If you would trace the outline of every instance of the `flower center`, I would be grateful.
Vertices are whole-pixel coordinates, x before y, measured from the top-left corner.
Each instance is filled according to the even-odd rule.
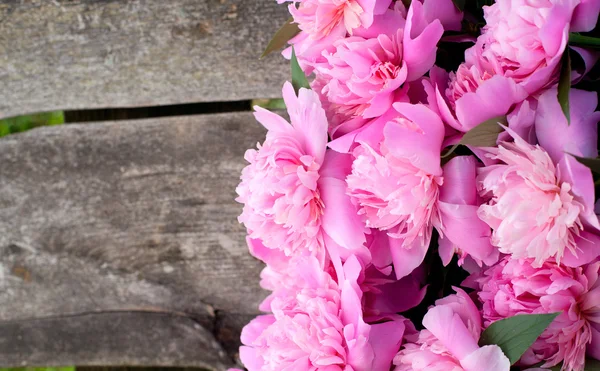
[[[461,65],[456,73],[450,73],[450,82],[445,92],[452,109],[455,109],[455,102],[467,93],[476,91],[481,84],[492,77],[493,75],[485,71],[481,73],[474,67],[467,68],[465,65]]]
[[[391,80],[395,79],[397,76],[400,68],[392,62],[386,61],[388,62],[380,62],[376,64],[372,67],[372,73],[369,82],[376,84],[381,84],[385,86]]]
[[[363,13],[362,7],[354,0],[345,0],[341,1],[333,1],[334,4],[330,7],[329,12],[325,14],[316,14],[315,27],[317,33],[323,36],[329,35],[336,26],[342,22],[344,23],[348,32],[351,33],[352,29],[356,28],[360,26],[360,20],[359,16]],[[320,22],[320,20],[327,20],[324,22]]]
[[[309,216],[310,214],[310,220],[312,224],[319,224],[320,219],[324,212],[324,204],[321,198],[318,189],[313,192],[313,197],[310,202],[308,206],[310,211]]]

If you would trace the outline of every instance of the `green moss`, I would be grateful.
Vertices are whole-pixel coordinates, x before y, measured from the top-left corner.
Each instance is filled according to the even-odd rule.
[[[26,131],[41,126],[58,125],[64,123],[64,113],[60,110],[55,112],[51,112],[20,116],[0,120],[0,137],[7,135]],[[44,369],[42,370],[57,371],[64,371],[60,369]],[[30,369],[34,371],[38,369]],[[0,369],[2,371],[5,369]]]
[[[25,367],[26,368],[0,368],[0,371],[75,371],[75,367],[53,367],[43,368],[45,367],[37,368],[33,367],[29,368]]]

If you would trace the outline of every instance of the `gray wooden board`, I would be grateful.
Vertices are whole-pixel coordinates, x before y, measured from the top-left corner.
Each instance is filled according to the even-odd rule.
[[[285,5],[278,5],[275,0],[56,0],[0,0],[0,118],[27,113],[64,109],[149,106],[195,102],[240,100],[279,97],[283,83],[288,77],[289,65],[278,52],[262,60],[258,59],[271,37],[289,16]]]
[[[207,369],[225,370],[233,364],[219,343],[215,341],[213,335],[188,317],[138,312],[115,313],[85,314],[47,318],[38,320],[27,320],[2,323],[0,335],[0,358],[3,364],[22,367],[30,365],[58,366],[84,364],[104,364],[108,361],[112,364],[130,365],[147,363],[159,366],[176,366],[189,364],[190,360]]]
[[[264,139],[264,129],[255,121],[250,112],[44,127],[0,139],[0,334],[5,337],[13,322],[54,317],[52,324],[58,327],[72,320],[55,317],[110,312],[146,311],[184,314],[204,326],[233,357],[237,350],[240,327],[257,313],[258,304],[266,294],[258,285],[262,264],[249,255],[244,241],[245,229],[236,221],[242,206],[233,201],[246,150]],[[119,364],[125,359],[131,364],[167,364],[167,359],[132,355],[126,358],[111,358],[115,353],[104,359],[85,358],[85,353],[79,354],[78,364]],[[56,354],[49,352],[22,361],[36,363],[61,363]],[[200,353],[197,358],[174,359],[174,363],[191,366],[203,366]],[[127,338],[118,337],[119,350],[128,351]],[[0,365],[5,361],[2,355],[6,350],[0,341]]]

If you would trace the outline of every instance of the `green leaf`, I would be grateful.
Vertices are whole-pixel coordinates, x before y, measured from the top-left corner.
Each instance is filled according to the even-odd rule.
[[[579,46],[589,48],[600,49],[600,38],[593,37],[589,36],[581,35],[578,33],[569,33],[569,44],[573,46]]]
[[[305,88],[310,89],[309,83],[305,74],[302,70],[297,60],[294,48],[292,47],[291,67],[292,77],[292,84],[297,94],[300,88]]]
[[[495,146],[497,141],[498,135],[504,130],[500,124],[506,125],[508,124],[506,116],[502,116],[487,120],[465,133],[461,140],[442,155],[442,158],[446,158],[454,152],[459,145],[470,145],[478,147],[488,147]]]
[[[571,84],[571,61],[568,48],[564,53],[562,60],[558,88],[558,93],[557,95],[559,103],[566,118],[569,125],[570,125],[570,114],[569,95]]]
[[[571,154],[574,157],[581,163],[587,167],[592,171],[598,174],[600,174],[600,158],[587,158],[581,157]]]
[[[286,106],[284,100],[280,98],[276,98],[278,99],[255,99],[251,101],[251,107],[258,106],[259,106],[266,109],[273,110],[285,110]]]
[[[291,16],[286,22],[276,33],[270,41],[262,54],[260,58],[263,58],[269,54],[285,46],[288,41],[299,33],[300,31],[298,24],[294,23]]]
[[[482,334],[479,342],[481,346],[494,344],[498,345],[509,359],[512,365],[518,361],[523,354],[535,341],[548,326],[560,313],[554,313],[550,314],[524,315],[518,315],[494,322]]]
[[[466,2],[466,0],[452,0],[456,8],[460,11],[464,11],[465,6]]]

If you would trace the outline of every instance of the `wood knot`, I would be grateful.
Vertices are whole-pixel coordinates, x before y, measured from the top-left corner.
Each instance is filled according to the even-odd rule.
[[[11,271],[12,275],[13,275],[23,280],[24,282],[29,283],[32,281],[31,273],[24,267],[22,266],[14,266]]]

